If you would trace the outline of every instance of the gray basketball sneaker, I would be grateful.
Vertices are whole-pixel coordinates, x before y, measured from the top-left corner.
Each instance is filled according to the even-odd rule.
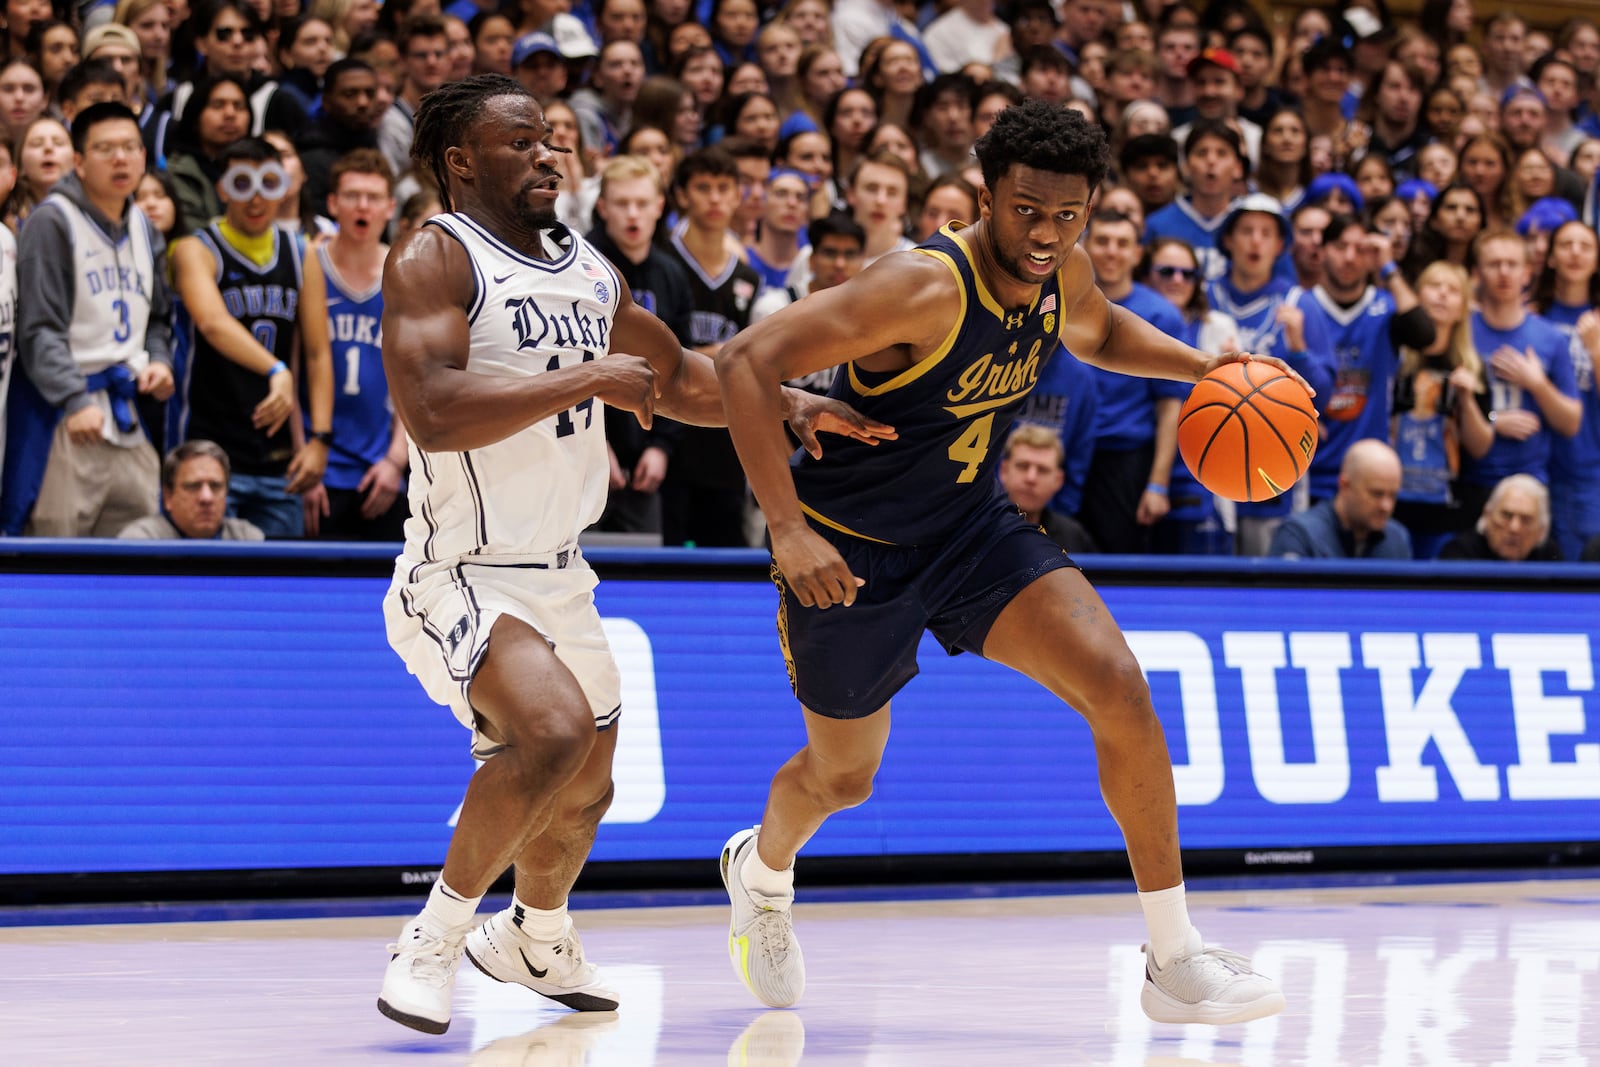
[[[764,1004],[776,1008],[789,1007],[800,999],[805,986],[805,970],[802,952],[793,932],[791,909],[792,891],[786,899],[759,897],[745,887],[740,876],[742,865],[755,847],[759,827],[738,831],[726,843],[721,855],[721,873],[732,907],[728,946],[731,961],[736,972],[747,987]]]
[[[1248,958],[1214,946],[1170,959],[1165,967],[1158,967],[1146,944],[1146,978],[1141,995],[1141,1007],[1149,1018],[1162,1023],[1197,1023],[1218,1025],[1245,1022],[1275,1014],[1285,1009],[1285,997],[1272,980],[1255,972]]]

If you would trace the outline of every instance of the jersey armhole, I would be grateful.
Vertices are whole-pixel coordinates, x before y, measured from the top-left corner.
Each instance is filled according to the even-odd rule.
[[[425,221],[422,225],[437,227],[461,245],[472,273],[473,296],[469,306],[467,317],[470,325],[474,325],[486,298],[487,287],[476,259],[471,253],[471,249],[460,233],[444,218],[436,216]]]

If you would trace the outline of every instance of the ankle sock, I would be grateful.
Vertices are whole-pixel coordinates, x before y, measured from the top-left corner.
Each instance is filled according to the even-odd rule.
[[[1203,939],[1192,925],[1187,911],[1185,887],[1181,882],[1176,886],[1158,891],[1137,893],[1146,920],[1151,954],[1158,968],[1163,967],[1174,957],[1198,951],[1203,947]]]
[[[739,872],[742,883],[753,895],[771,900],[793,900],[793,865],[782,871],[774,870],[763,862],[757,849],[752,847]]]
[[[513,896],[514,923],[524,935],[534,941],[551,942],[559,940],[565,935],[568,918],[568,909],[565,903],[555,909],[548,910],[535,908],[526,904],[520,898]]]
[[[452,930],[471,924],[482,897],[468,897],[450,888],[441,877],[434,884],[422,914],[429,924],[444,930]]]

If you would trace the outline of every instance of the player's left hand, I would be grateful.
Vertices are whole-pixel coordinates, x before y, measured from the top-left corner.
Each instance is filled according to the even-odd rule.
[[[898,438],[894,427],[868,418],[842,401],[787,387],[784,391],[787,424],[812,458],[820,458],[823,452],[817,433],[822,432],[844,435],[870,445]]]
[[[303,494],[322,481],[327,461],[327,446],[318,441],[313,440],[308,442],[295,453],[286,472],[286,482],[285,491],[290,494]]]
[[[157,401],[165,401],[174,393],[175,385],[171,368],[164,364],[156,362],[151,362],[138,374],[136,386],[139,392],[150,396]]]
[[[1234,351],[1212,357],[1203,368],[1202,377],[1224,365],[1236,362],[1256,362],[1270,365],[1298,381],[1313,398],[1317,393],[1301,375],[1284,361],[1276,357]]]

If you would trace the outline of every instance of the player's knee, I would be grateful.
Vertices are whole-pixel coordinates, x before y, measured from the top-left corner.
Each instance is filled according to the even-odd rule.
[[[816,777],[815,790],[827,810],[836,811],[855,807],[865,803],[872,795],[876,769],[857,769],[853,768],[827,771]]]
[[[1105,657],[1094,672],[1085,697],[1086,707],[1079,709],[1092,718],[1139,718],[1153,713],[1148,684],[1138,663],[1130,651],[1124,648]]]
[[[552,781],[565,783],[582,771],[595,742],[595,731],[592,717],[587,714],[581,715],[546,714],[520,724],[508,731],[507,748],[503,754],[524,775],[546,787]]]

